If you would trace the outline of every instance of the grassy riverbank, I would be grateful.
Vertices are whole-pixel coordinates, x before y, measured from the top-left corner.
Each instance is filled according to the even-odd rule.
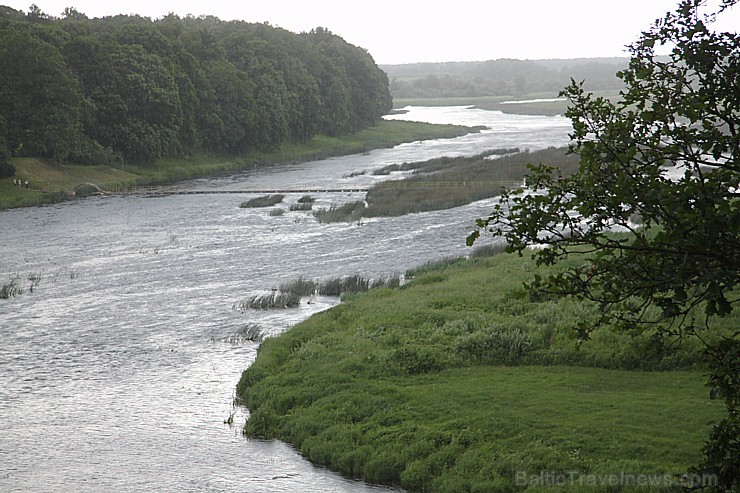
[[[659,352],[652,334],[639,335],[605,327],[596,331],[590,341],[577,345],[574,327],[596,321],[597,307],[567,299],[534,298],[521,287],[538,269],[529,258],[501,256],[444,262],[417,269],[415,278],[400,289],[379,289],[346,298],[344,304],[310,318],[279,337],[264,341],[254,364],[243,374],[237,393],[252,410],[244,431],[251,436],[289,441],[312,462],[370,482],[399,485],[411,491],[456,492],[552,491],[552,477],[569,478],[557,491],[663,491],[701,459],[700,450],[711,426],[724,414],[721,402],[708,401],[698,344],[687,341],[666,353]],[[630,487],[639,478],[652,478],[660,483],[653,488]],[[622,478],[612,489],[597,478]],[[728,330],[738,325],[738,316],[722,322]]]
[[[367,152],[373,149],[392,147],[401,143],[421,140],[456,137],[476,130],[469,127],[450,125],[435,125],[416,122],[394,121],[381,121],[378,125],[349,136],[335,137],[317,136],[307,143],[284,145],[279,149],[268,152],[257,152],[242,156],[198,156],[173,160],[163,160],[147,165],[124,165],[119,167],[99,166],[62,165],[44,160],[26,158],[12,160],[17,170],[15,177],[0,179],[0,209],[36,205],[66,200],[79,184],[92,183],[103,189],[121,186],[165,184],[202,177],[241,171],[259,167]],[[13,185],[14,178],[29,182],[29,188],[18,188]]]

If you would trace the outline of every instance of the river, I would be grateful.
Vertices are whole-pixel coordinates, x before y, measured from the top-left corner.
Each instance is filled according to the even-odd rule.
[[[257,343],[232,339],[248,323],[258,324],[268,334],[277,334],[312,314],[336,304],[330,297],[290,310],[242,312],[234,309],[234,303],[302,276],[318,280],[359,273],[367,277],[386,276],[430,260],[468,252],[463,242],[475,219],[490,211],[491,199],[451,210],[369,220],[361,224],[318,224],[310,213],[286,210],[300,195],[287,194],[282,216],[270,216],[267,209],[238,208],[248,195],[216,194],[157,197],[97,197],[50,206],[0,211],[0,286],[15,278],[23,293],[0,302],[0,492],[348,492],[385,492],[393,490],[349,480],[309,463],[284,442],[246,439],[240,431],[249,411],[232,405],[234,389],[242,371],[255,359]],[[193,182],[192,187],[230,188],[234,186],[365,185],[380,178],[358,173],[401,162],[422,160],[445,155],[472,155],[491,148],[514,147],[537,149],[567,143],[570,122],[561,117],[518,116],[461,107],[417,108],[388,118],[487,126],[491,129],[459,138],[412,143],[367,153]],[[361,198],[362,194],[317,194],[314,209]],[[233,415],[233,426],[224,422]]]

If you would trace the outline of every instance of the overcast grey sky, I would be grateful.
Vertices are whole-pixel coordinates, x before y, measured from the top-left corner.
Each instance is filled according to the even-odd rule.
[[[626,56],[625,45],[630,43],[657,18],[677,6],[678,0],[479,0],[433,2],[428,0],[367,0],[363,1],[311,0],[199,0],[0,0],[0,3],[25,12],[33,2],[48,14],[59,17],[68,5],[91,17],[124,14],[137,14],[157,19],[171,12],[180,15],[212,15],[224,20],[240,19],[250,22],[265,22],[296,32],[306,31],[319,26],[327,28],[347,41],[367,49],[379,64],[480,60],[507,58],[527,59]],[[723,17],[720,28],[735,31],[740,27],[740,5]]]

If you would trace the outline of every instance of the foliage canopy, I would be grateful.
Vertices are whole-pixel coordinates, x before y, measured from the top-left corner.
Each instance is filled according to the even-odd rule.
[[[467,238],[470,245],[486,230],[506,239],[510,250],[521,253],[530,246],[546,246],[535,254],[540,264],[552,264],[575,252],[588,254],[586,265],[569,268],[532,284],[535,288],[599,301],[606,315],[619,319],[625,329],[635,328],[682,335],[691,334],[698,324],[711,329],[712,317],[728,315],[737,305],[740,274],[740,165],[737,154],[740,149],[740,38],[736,33],[712,31],[711,20],[738,1],[725,0],[715,13],[705,14],[706,1],[682,0],[675,11],[660,19],[632,45],[629,67],[618,74],[627,86],[619,103],[586,93],[575,80],[561,93],[572,102],[567,114],[573,122],[570,151],[580,156],[580,169],[574,176],[562,177],[555,168],[533,165],[528,182],[531,193],[508,192],[488,218],[478,220],[477,229]],[[708,346],[713,371],[710,383],[715,394],[725,397],[730,417],[720,425],[705,452],[726,485],[740,478],[740,458],[738,407],[740,400],[740,331]],[[655,55],[660,47],[670,47],[668,59]],[[590,327],[581,327],[581,336],[588,337]]]
[[[364,50],[320,27],[299,35],[265,24],[222,21],[213,17],[181,17],[171,14],[157,21],[133,15],[91,19],[69,7],[60,19],[47,15],[33,6],[27,15],[4,6],[0,10],[0,116],[7,122],[0,139],[14,156],[51,158],[57,161],[104,164],[118,162],[147,163],[162,158],[202,153],[238,154],[255,150],[274,149],[287,142],[302,142],[318,134],[337,136],[369,127],[392,108],[387,76]]]

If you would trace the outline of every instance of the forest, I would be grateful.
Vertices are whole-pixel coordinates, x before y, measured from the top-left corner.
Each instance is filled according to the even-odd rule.
[[[285,143],[301,143],[317,135],[339,136],[371,126],[392,107],[388,78],[366,50],[350,44],[321,26],[299,35],[266,23],[228,22],[211,16],[183,17],[171,14],[159,19],[125,15],[92,19],[70,7],[58,19],[33,6],[25,13],[0,5],[0,166],[12,157],[36,157],[80,164],[145,164],[161,159],[203,154],[231,155],[276,148]]]

